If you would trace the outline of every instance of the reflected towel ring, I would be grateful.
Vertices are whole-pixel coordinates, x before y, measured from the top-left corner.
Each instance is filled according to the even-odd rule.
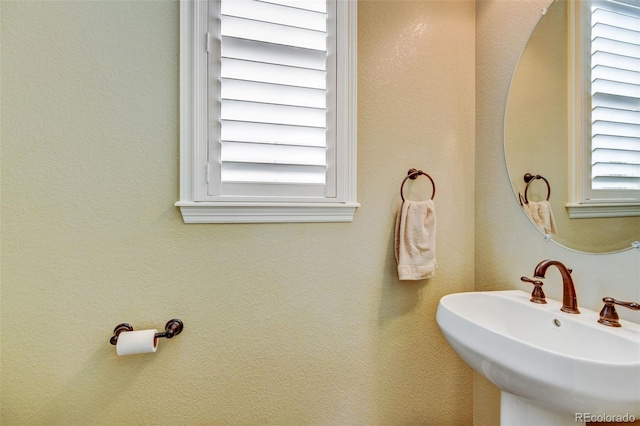
[[[529,202],[527,195],[527,192],[532,181],[537,179],[541,179],[544,180],[547,186],[548,193],[546,199],[546,201],[548,201],[550,197],[550,191],[551,193],[550,185],[547,179],[540,175],[533,175],[527,172],[524,176],[524,181],[527,183],[524,194],[524,202],[528,204]]]
[[[431,182],[433,189],[432,195],[430,199],[433,200],[435,196],[436,188],[435,184],[432,178],[426,173],[421,170],[418,170],[413,168],[408,171],[407,175],[402,182],[400,190],[401,197],[403,202],[405,201],[404,195],[403,193],[403,189],[405,182],[409,179],[415,180],[418,176],[423,175],[427,177]]]

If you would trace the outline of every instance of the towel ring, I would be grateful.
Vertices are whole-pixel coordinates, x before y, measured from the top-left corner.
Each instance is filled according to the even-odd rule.
[[[550,185],[547,179],[540,175],[533,175],[527,172],[524,176],[524,181],[527,183],[524,194],[524,202],[528,204],[529,202],[527,195],[527,190],[528,192],[529,187],[533,180],[541,179],[544,180],[547,186],[548,193],[546,199],[546,201],[548,201],[550,197],[550,191],[551,193]]]
[[[403,202],[405,201],[404,195],[403,193],[403,189],[405,182],[409,179],[415,180],[418,176],[423,175],[427,177],[431,182],[433,189],[431,200],[433,200],[435,196],[436,188],[435,184],[432,178],[426,173],[420,170],[413,168],[408,171],[407,175],[402,182],[400,190],[401,197]]]

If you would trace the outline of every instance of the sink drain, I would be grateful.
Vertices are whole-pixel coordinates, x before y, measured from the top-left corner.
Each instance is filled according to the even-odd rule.
[[[558,328],[562,325],[560,320],[558,319],[554,319],[553,321],[553,325]]]

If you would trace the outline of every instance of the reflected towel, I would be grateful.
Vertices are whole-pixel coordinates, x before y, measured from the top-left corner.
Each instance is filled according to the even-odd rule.
[[[395,239],[395,255],[397,263],[398,275],[400,280],[421,280],[433,277],[437,266],[435,255],[436,237],[436,225],[435,206],[433,200],[425,201],[407,201],[403,202],[396,218]]]
[[[538,229],[547,235],[557,235],[557,230],[552,210],[549,202],[547,200],[536,202],[531,201],[522,205],[525,213]]]

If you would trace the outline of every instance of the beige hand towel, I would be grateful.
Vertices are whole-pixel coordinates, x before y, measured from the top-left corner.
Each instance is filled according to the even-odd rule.
[[[401,205],[396,218],[395,241],[395,253],[399,278],[401,280],[420,280],[430,278],[434,276],[436,268],[435,248],[436,244],[436,225],[435,206],[433,200],[425,201],[406,201]]]
[[[547,200],[537,202],[531,201],[522,205],[525,213],[538,229],[540,229],[545,235],[557,235],[557,231],[555,221],[550,203]]]

